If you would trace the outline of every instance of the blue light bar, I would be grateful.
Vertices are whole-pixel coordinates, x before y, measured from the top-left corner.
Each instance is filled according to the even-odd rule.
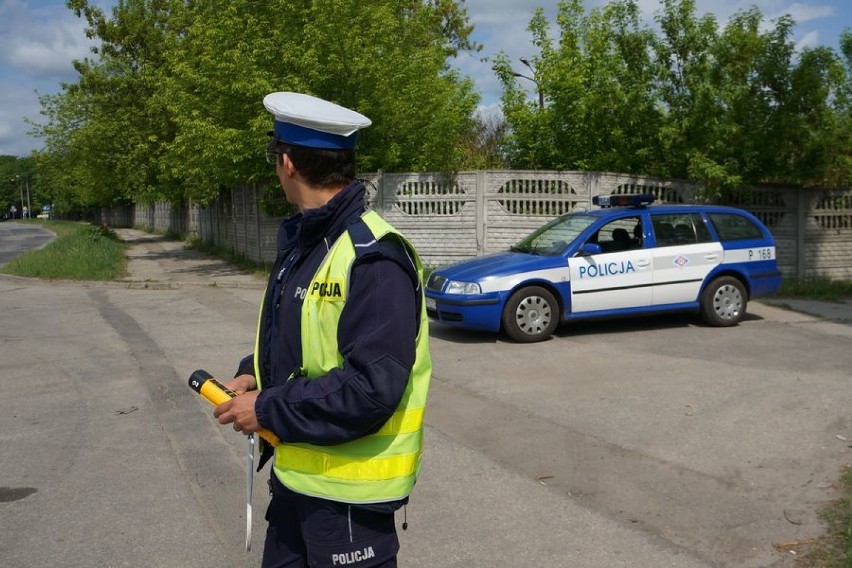
[[[594,196],[592,200],[593,204],[602,208],[617,207],[643,207],[654,202],[656,198],[651,194],[638,194],[634,195],[620,195],[598,196]]]

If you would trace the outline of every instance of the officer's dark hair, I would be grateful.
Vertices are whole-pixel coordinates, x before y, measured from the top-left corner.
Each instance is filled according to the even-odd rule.
[[[338,150],[313,148],[286,143],[279,140],[273,140],[278,152],[288,155],[298,172],[311,185],[321,187],[329,187],[347,184],[356,178],[355,159],[355,149],[342,149]]]

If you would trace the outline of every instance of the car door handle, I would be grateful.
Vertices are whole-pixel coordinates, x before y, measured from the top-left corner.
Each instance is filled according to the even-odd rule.
[[[713,253],[705,255],[705,259],[709,261],[716,261],[719,257],[719,255],[715,253]]]
[[[639,260],[636,262],[636,266],[640,268],[646,268],[650,265],[650,261],[646,260]]]

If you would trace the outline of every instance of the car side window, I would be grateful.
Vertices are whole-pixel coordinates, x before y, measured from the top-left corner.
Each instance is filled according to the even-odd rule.
[[[680,214],[655,214],[651,216],[657,247],[693,244],[712,241],[712,237],[700,214],[692,213],[684,213]]]
[[[733,213],[708,213],[709,218],[717,232],[721,241],[741,240],[748,239],[763,238],[763,234],[760,228],[749,219],[743,216]]]
[[[641,220],[639,216],[616,219],[602,226],[596,234],[589,242],[600,244],[603,253],[620,252],[642,248],[642,229]]]

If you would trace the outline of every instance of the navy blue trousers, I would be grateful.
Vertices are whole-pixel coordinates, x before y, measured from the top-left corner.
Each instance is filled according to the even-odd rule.
[[[279,484],[276,480],[273,484],[273,495],[266,514],[268,524],[261,568],[396,568],[399,543],[392,511],[385,512],[375,511],[357,506],[300,495],[288,490]]]

